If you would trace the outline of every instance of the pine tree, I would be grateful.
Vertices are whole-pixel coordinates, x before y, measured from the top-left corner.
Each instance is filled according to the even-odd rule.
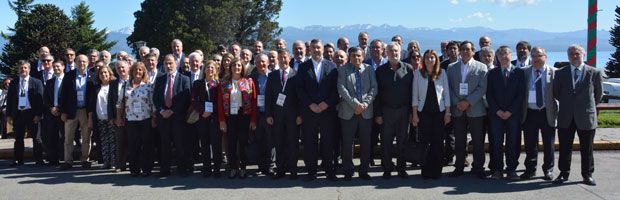
[[[609,41],[612,46],[616,47],[616,51],[611,55],[610,59],[607,63],[606,70],[605,69],[606,75],[610,78],[620,78],[620,7],[616,6],[615,13],[616,18],[615,20],[616,24],[610,31],[611,36],[610,41]]]
[[[107,42],[108,34],[106,33],[107,29],[98,30],[92,27],[94,23],[93,17],[94,13],[89,10],[89,5],[88,7],[83,0],[81,3],[73,7],[71,11],[72,15],[72,29],[75,33],[75,43],[73,47],[77,53],[86,53],[90,49],[104,50],[108,50],[115,45],[118,41]]]

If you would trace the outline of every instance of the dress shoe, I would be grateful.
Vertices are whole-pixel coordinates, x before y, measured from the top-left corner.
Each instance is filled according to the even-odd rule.
[[[506,176],[506,178],[510,179],[511,180],[520,180],[520,178],[517,174],[517,173],[513,171],[514,172],[508,172]]]
[[[337,177],[335,174],[336,173],[328,173],[326,178],[331,181],[337,181],[338,178]]]
[[[384,172],[382,176],[383,179],[390,179],[391,177],[391,172]]]
[[[451,159],[447,160],[445,160],[443,164],[443,166],[453,166],[454,165],[454,161]]]
[[[81,166],[83,167],[81,168],[91,168],[91,163],[89,161],[86,161],[82,162]]]
[[[205,178],[207,178],[211,176],[211,174],[210,170],[208,171],[204,171],[202,172],[202,176]]]
[[[221,177],[221,173],[219,169],[215,170],[213,172],[213,177],[216,178],[220,178]]]
[[[49,162],[44,165],[46,166],[56,166],[60,164],[58,161],[53,161],[55,162]]]
[[[568,174],[562,174],[562,173],[552,182],[555,184],[561,184],[567,181],[568,181]]]
[[[262,171],[261,169],[261,174],[262,174],[266,176],[272,176],[274,173],[272,169],[263,169]]]
[[[370,166],[376,166],[376,164],[373,158],[372,160],[371,158],[370,162]]]
[[[134,172],[130,173],[130,176],[135,177],[137,177],[141,174],[139,173],[132,173]]]
[[[111,165],[109,164],[105,164],[101,166],[100,169],[110,169],[111,167]]]
[[[171,175],[172,174],[168,171],[162,171],[164,172],[160,172],[158,176],[160,177],[158,178],[161,178],[166,177]]]
[[[584,176],[583,179],[583,183],[590,186],[596,186],[596,181],[590,176],[591,177]]]
[[[273,180],[277,180],[282,178],[286,175],[285,174],[284,172],[279,172],[274,175],[272,177]]]
[[[352,174],[345,174],[344,179],[346,181],[351,181],[352,179]]]
[[[524,172],[524,173],[520,175],[520,179],[522,179],[526,180],[531,178],[535,176],[537,174],[533,171],[529,171]]]
[[[466,160],[464,162],[464,166],[467,167],[471,164]]]
[[[289,179],[292,180],[296,180],[298,177],[297,173],[295,172],[291,172],[293,173],[290,173]]]
[[[483,171],[480,171],[476,173],[476,177],[480,179],[484,179],[488,178],[488,177],[487,173]]]
[[[8,165],[8,167],[12,167],[13,168],[21,165],[25,165],[24,164],[23,162],[18,162],[16,161]]]
[[[498,171],[494,171],[491,177],[491,179],[499,179],[503,178],[503,173],[501,171],[497,170]]]
[[[316,174],[308,174],[302,179],[307,182],[315,180],[317,178]]]
[[[148,171],[150,172],[144,172],[141,174],[143,177],[147,177],[152,175],[152,172]]]
[[[228,178],[230,179],[234,179],[237,175],[237,170],[234,169],[229,171],[229,175]]]
[[[543,179],[546,180],[553,180],[553,173],[549,171],[550,172],[545,172],[544,175]]]
[[[371,178],[367,172],[361,172],[363,173],[358,173],[358,175],[361,179],[366,180],[370,180]]]
[[[453,172],[449,174],[449,177],[456,177],[464,175],[464,172],[461,170],[457,170],[453,171]]]
[[[73,166],[72,165],[67,163],[63,163],[60,168],[61,171],[65,171],[71,169]]]
[[[246,169],[241,169],[239,172],[239,176],[241,179],[245,179],[248,175]]]
[[[402,170],[400,171],[398,171],[398,175],[400,178],[407,179],[408,177],[408,175],[406,171]]]
[[[45,162],[42,160],[38,160],[36,161],[34,166],[37,167],[41,167],[45,166]]]

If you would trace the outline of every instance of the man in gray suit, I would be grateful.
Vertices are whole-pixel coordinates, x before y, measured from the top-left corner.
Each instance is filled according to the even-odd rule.
[[[474,156],[472,172],[480,178],[486,177],[483,165],[485,161],[484,148],[484,139],[483,118],[486,114],[485,106],[482,98],[486,91],[487,85],[487,69],[486,65],[473,59],[475,48],[473,43],[469,41],[464,41],[459,46],[461,58],[460,60],[449,65],[447,72],[450,90],[450,98],[451,104],[457,109],[451,109],[452,115],[452,122],[454,127],[455,143],[455,152],[456,156],[455,169],[450,175],[450,177],[455,177],[463,175],[464,165],[466,155],[467,135],[468,128],[471,135],[474,148]]]
[[[523,109],[521,121],[524,137],[526,156],[525,162],[526,170],[520,177],[522,179],[529,179],[535,175],[537,164],[539,138],[538,134],[540,130],[543,139],[544,153],[544,161],[542,167],[545,180],[553,180],[554,155],[555,131],[558,106],[557,102],[553,97],[553,81],[555,77],[555,68],[545,64],[547,58],[546,54],[546,50],[540,47],[534,47],[531,53],[532,61],[532,65],[525,68],[526,97],[523,103]]]
[[[354,138],[357,132],[360,143],[360,157],[361,161],[358,174],[361,179],[369,180],[368,169],[370,161],[371,146],[370,141],[370,135],[372,126],[373,110],[373,102],[377,93],[377,84],[374,69],[368,65],[362,62],[364,58],[362,49],[358,47],[354,47],[350,49],[349,58],[350,62],[339,68],[338,69],[337,89],[340,96],[339,110],[338,115],[341,120],[343,156],[343,160],[345,180],[350,181],[353,174],[353,164],[352,157],[353,151],[352,147]]]
[[[603,92],[602,83],[602,72],[584,63],[585,52],[584,48],[578,45],[571,45],[568,49],[568,58],[570,62],[569,66],[564,67],[556,72],[556,78],[553,84],[553,90],[554,96],[559,102],[559,109],[557,121],[559,130],[558,137],[560,145],[559,166],[561,173],[553,182],[560,183],[567,181],[570,173],[570,166],[574,136],[576,130],[579,137],[581,157],[581,173],[583,178],[583,182],[588,185],[596,185],[596,181],[591,177],[594,170],[593,151],[593,140],[597,125],[596,106],[601,100]]]

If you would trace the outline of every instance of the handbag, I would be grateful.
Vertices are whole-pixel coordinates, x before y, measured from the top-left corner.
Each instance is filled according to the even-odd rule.
[[[186,122],[186,123],[190,124],[194,124],[195,123],[199,120],[200,114],[196,111],[192,109],[192,110],[188,116]]]
[[[427,157],[430,144],[426,142],[420,140],[420,139],[416,137],[413,139],[411,139],[406,142],[404,150],[404,155],[405,161],[414,163],[418,163],[421,167],[425,164]],[[415,134],[418,135],[420,134]]]

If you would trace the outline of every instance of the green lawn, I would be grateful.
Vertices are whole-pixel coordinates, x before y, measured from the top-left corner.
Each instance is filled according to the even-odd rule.
[[[601,128],[619,128],[620,126],[620,111],[616,110],[607,110],[603,111],[600,111],[599,115],[598,116],[598,127]]]

